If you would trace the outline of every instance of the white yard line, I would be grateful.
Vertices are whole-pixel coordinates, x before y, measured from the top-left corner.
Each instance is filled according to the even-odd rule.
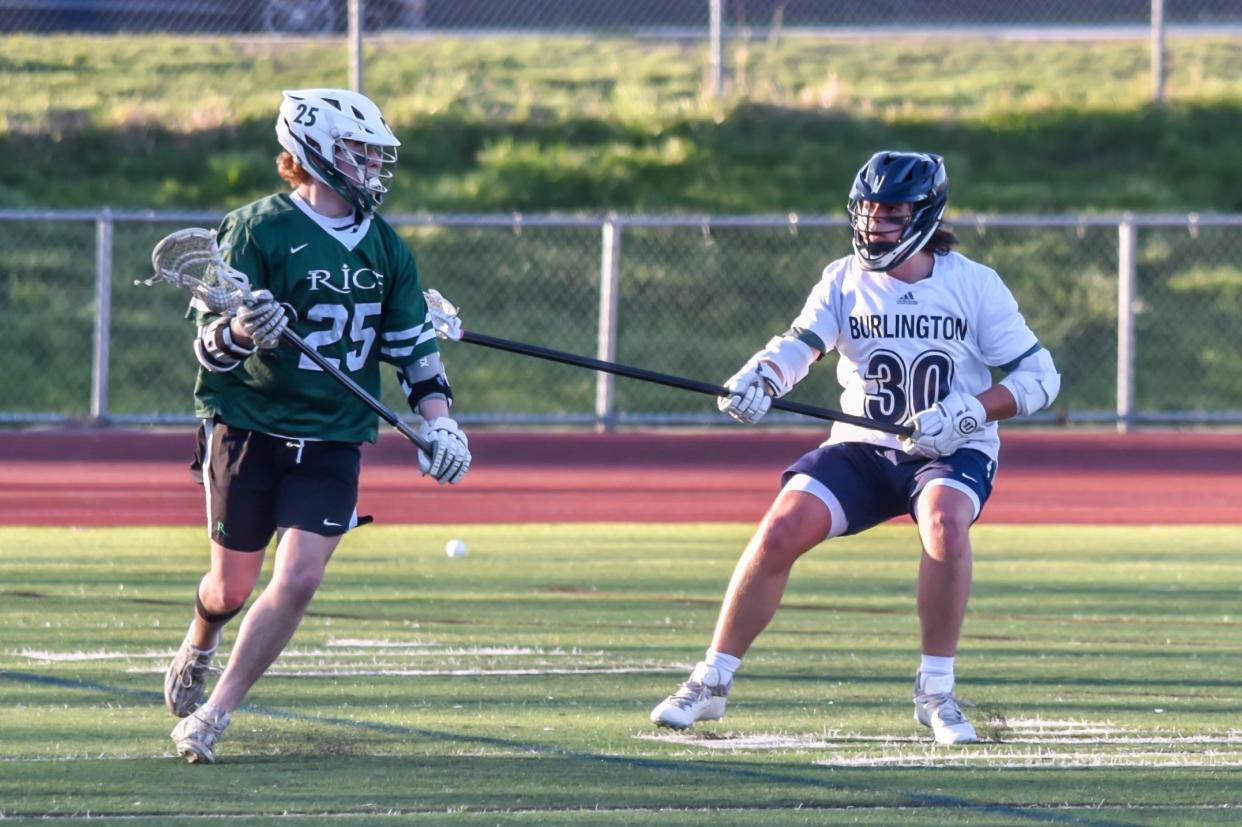
[[[1072,753],[1038,753],[1032,754],[983,752],[970,749],[959,752],[939,752],[935,754],[916,754],[876,756],[839,757],[814,761],[816,766],[837,767],[890,766],[895,767],[929,767],[963,765],[976,765],[992,768],[1054,767],[1077,768],[1102,767],[1151,767],[1174,768],[1229,767],[1242,766],[1242,753],[1206,754],[1200,756],[1147,752],[1094,753],[1077,751]]]
[[[341,649],[295,649],[282,652],[281,658],[319,658],[327,660],[337,660],[351,656],[373,660],[379,658],[423,658],[449,656],[501,657],[524,656],[558,657],[587,656],[587,653],[569,650],[522,647],[481,647],[445,647],[377,653],[374,649],[345,650]],[[44,650],[21,649],[14,655],[34,661],[49,662],[75,662],[117,660],[153,660],[168,661],[174,656],[176,650],[148,650],[140,652],[130,652],[103,650],[67,652],[55,652]],[[593,653],[589,656],[602,657],[604,653]]]
[[[268,675],[291,677],[348,677],[521,676],[599,674],[681,674],[683,666],[664,663],[613,665],[606,651],[553,648],[505,646],[445,646],[429,642],[394,644],[388,641],[341,639],[329,642],[326,648],[305,648],[284,651]],[[155,674],[164,672],[174,652],[162,650],[127,651],[105,650],[58,652],[25,648],[14,654],[38,663],[62,663],[120,661],[127,664],[125,672],[135,674]],[[576,665],[550,666],[549,660],[576,661]],[[227,651],[212,666],[217,670],[227,662]],[[514,665],[502,669],[496,661],[515,661]],[[441,660],[440,669],[428,662]],[[415,669],[413,663],[428,664]]]
[[[666,672],[672,673],[681,671],[657,666],[645,667],[641,666],[627,667],[586,666],[563,668],[534,668],[486,669],[481,668],[447,669],[388,669],[378,670],[346,669],[312,670],[285,670],[276,665],[265,674],[273,676],[296,677],[346,677],[350,676],[371,677],[391,676],[398,677],[515,676],[606,674],[648,674]]]
[[[430,647],[440,645],[434,642],[414,641],[397,642],[385,639],[381,640],[350,638],[342,639],[332,639],[326,642],[325,646],[332,647],[368,648],[401,648],[399,649]]]
[[[892,767],[982,766],[1000,768],[1049,767],[1138,767],[1193,768],[1242,766],[1242,730],[1184,735],[1159,729],[1143,730],[1131,727],[1116,727],[1107,722],[1018,719],[1001,731],[999,740],[948,749],[934,745],[927,734],[897,737],[865,735],[832,730],[802,735],[787,733],[726,733],[712,734],[643,732],[632,736],[637,740],[662,741],[708,752],[732,752],[776,750],[838,753],[813,761],[816,766],[835,767],[887,766]]]

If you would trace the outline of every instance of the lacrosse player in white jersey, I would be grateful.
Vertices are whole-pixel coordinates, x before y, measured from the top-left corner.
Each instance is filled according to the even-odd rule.
[[[196,413],[202,421],[197,459],[205,489],[212,564],[198,586],[192,623],[165,677],[165,700],[169,711],[183,719],[171,732],[177,753],[192,763],[213,763],[215,744],[242,699],[290,641],[342,536],[356,525],[361,442],[377,439],[377,414],[296,349],[279,347],[281,333],[287,326],[377,398],[380,392],[380,361],[394,366],[411,408],[424,419],[422,434],[433,450],[418,457],[421,471],[443,485],[459,483],[470,465],[469,442],[450,415],[452,394],[439,356],[433,314],[425,302],[415,261],[402,240],[376,211],[388,189],[399,143],[376,105],[362,94],[336,88],[284,91],[275,129],[281,145],[277,171],[292,188],[230,212],[218,230],[224,260],[249,279],[256,301],[230,315],[218,315],[196,299],[190,313],[199,326],[194,349],[200,365],[195,391]],[[260,575],[266,549],[274,534],[278,537],[273,578],[244,617],[226,667],[208,699],[204,700],[208,668],[225,624],[242,610]]]
[[[1060,379],[1051,357],[1025,323],[1014,298],[995,271],[952,251],[959,239],[941,224],[947,202],[948,178],[942,157],[932,154],[888,151],[875,154],[858,172],[848,198],[854,254],[828,264],[789,331],[773,338],[727,381],[718,407],[740,422],[754,424],[765,415],[773,398],[785,395],[827,351],[837,350],[842,411],[887,423],[913,425],[910,438],[836,422],[827,441],[792,464],[783,474],[783,485],[738,562],[728,585],[709,649],[684,684],[650,713],[654,724],[681,729],[723,717],[734,674],[750,646],[775,615],[795,560],[826,539],[858,533],[907,512],[916,521],[923,550],[916,583],[922,657],[915,671],[914,716],[942,744],[966,744],[978,739],[954,695],[954,661],[971,583],[972,556],[969,531],[991,492],[998,450],[997,421],[1046,408],[1058,394]],[[999,368],[1006,376],[993,385],[990,368]]]

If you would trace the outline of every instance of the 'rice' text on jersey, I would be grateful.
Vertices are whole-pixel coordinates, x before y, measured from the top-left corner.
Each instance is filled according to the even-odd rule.
[[[439,350],[425,304],[415,261],[404,243],[384,220],[376,216],[353,228],[333,228],[289,194],[277,194],[227,214],[217,236],[226,261],[249,278],[252,289],[266,288],[291,311],[290,329],[372,395],[380,397],[380,361],[400,367]],[[228,425],[285,436],[355,442],[375,440],[378,420],[370,409],[299,351],[283,346],[254,354],[229,373],[214,373],[200,369],[195,391],[196,413],[201,419],[217,416]],[[190,306],[200,325],[213,318],[203,306]]]

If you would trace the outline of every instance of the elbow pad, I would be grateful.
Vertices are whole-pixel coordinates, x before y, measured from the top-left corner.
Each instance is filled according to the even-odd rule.
[[[256,349],[242,347],[232,339],[229,317],[221,317],[200,328],[199,333],[194,342],[194,352],[199,363],[208,371],[218,373],[227,372],[237,367],[240,362],[254,353]]]
[[[399,381],[412,411],[418,414],[418,406],[422,401],[437,396],[442,397],[451,408],[453,400],[453,395],[439,353],[432,353],[401,368],[398,372]]]
[[[1017,402],[1017,412],[1019,416],[1025,416],[1047,407],[1054,401],[1059,392],[1061,381],[1060,375],[1056,370],[1051,354],[1044,347],[1023,358],[1012,372],[999,382],[1009,390]]]
[[[780,382],[774,382],[771,376],[765,375],[765,381],[773,385],[773,395],[777,397],[783,396],[808,374],[810,367],[818,357],[814,349],[809,345],[799,339],[786,336],[776,336],[769,341],[764,349],[758,352],[743,366],[743,370],[758,366],[762,362],[766,362],[775,367]]]

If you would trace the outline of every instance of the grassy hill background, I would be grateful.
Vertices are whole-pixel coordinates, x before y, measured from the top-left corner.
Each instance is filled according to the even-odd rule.
[[[1242,169],[1242,51],[1236,38],[1170,39],[1166,107],[1151,107],[1147,42],[1028,42],[991,39],[743,42],[730,51],[729,95],[717,102],[699,92],[706,54],[702,44],[576,38],[414,39],[376,40],[367,49],[366,88],[381,104],[405,145],[389,209],[449,211],[839,212],[854,171],[878,148],[924,148],[946,154],[953,186],[951,210],[998,212],[1151,210],[1242,211],[1235,171]],[[277,150],[272,126],[281,88],[347,84],[346,49],[340,41],[274,41],[157,37],[15,37],[0,40],[0,96],[6,117],[0,139],[0,207],[227,207],[279,187],[271,161]]]

